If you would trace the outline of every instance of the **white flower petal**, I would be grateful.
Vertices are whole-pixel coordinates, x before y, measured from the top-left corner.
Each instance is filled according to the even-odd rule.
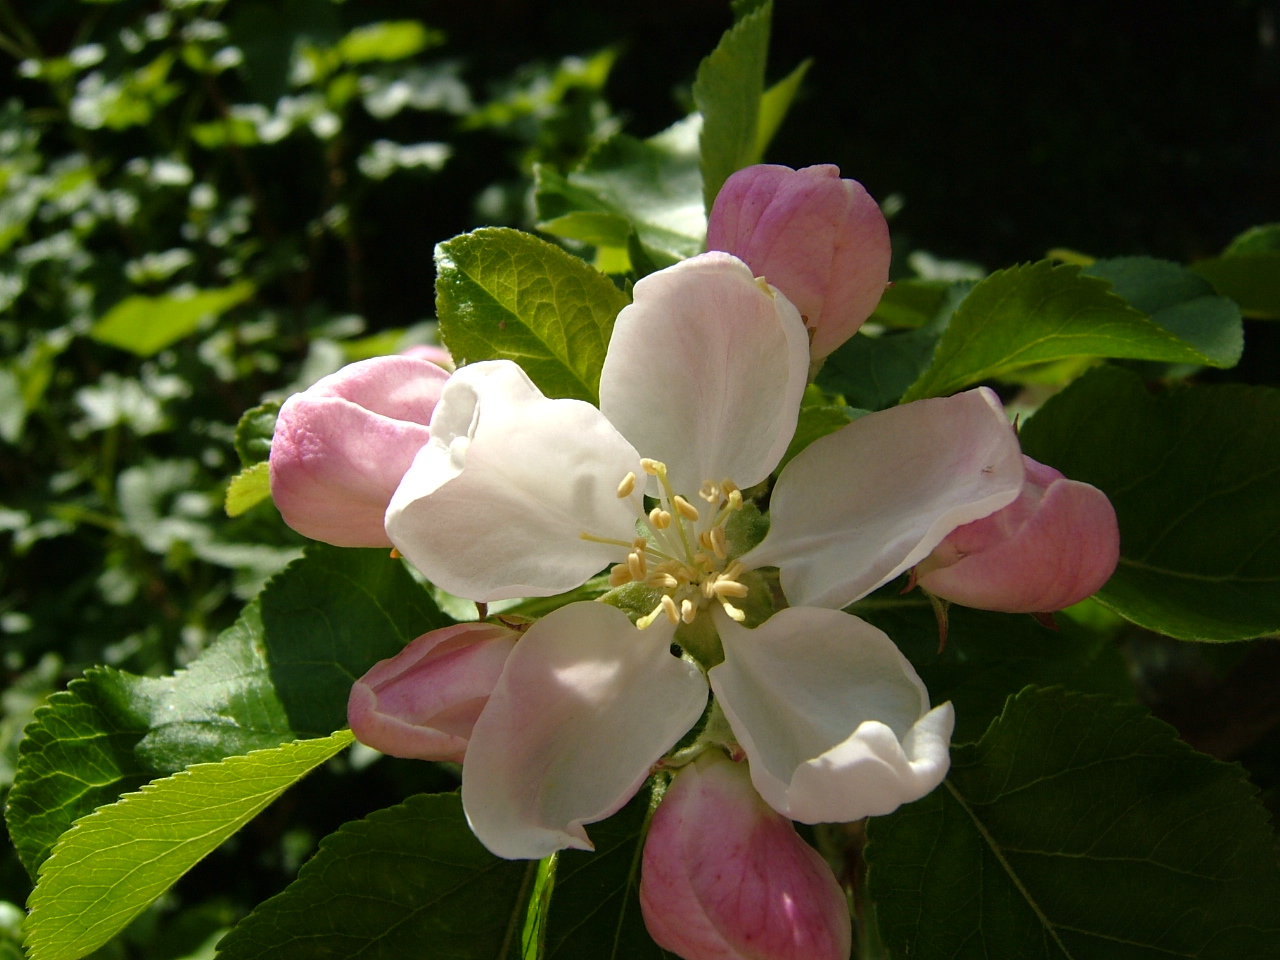
[[[765,479],[780,460],[794,432],[809,365],[808,338],[797,310],[782,294],[755,281],[748,266],[729,254],[708,252],[641,279],[634,288],[634,302],[619,312],[600,379],[601,410],[643,456],[667,462],[675,491],[689,497],[707,480],[730,478],[744,488]]]
[[[988,515],[1017,499],[1023,481],[1023,464],[1017,438],[994,394],[985,387],[947,398],[922,400],[866,416],[810,445],[787,465],[777,482],[770,501],[771,527],[764,541],[742,559],[749,567],[778,566],[784,593],[792,605],[841,608],[882,585],[926,557],[956,527]]]
[[[385,526],[392,542],[427,578],[451,593],[481,602],[525,596],[551,596],[576,587],[607,564],[625,558],[626,549],[581,539],[583,533],[630,542],[635,536],[635,519],[643,513],[642,485],[624,499],[617,496],[618,484],[628,472],[642,473],[637,453],[594,407],[581,401],[545,398],[518,366],[506,360],[467,365],[449,378],[432,418],[430,442],[419,451],[388,506]]]
[[[933,790],[949,770],[948,744],[955,718],[950,703],[929,711],[927,692],[910,664],[886,635],[864,621],[839,611],[796,607],[784,609],[754,631],[745,629],[717,611],[716,621],[723,643],[726,660],[709,672],[714,693],[749,760],[752,780],[762,797],[781,814],[803,822],[843,822],[886,813]]]
[[[617,811],[638,789],[651,767],[699,718],[707,701],[707,685],[698,669],[668,652],[675,628],[663,618],[645,631],[637,630],[619,609],[590,601],[562,607],[536,623],[518,642],[471,735],[463,773],[462,799],[471,827],[481,842],[499,857],[539,858],[566,847],[593,849],[582,825],[602,819]]]

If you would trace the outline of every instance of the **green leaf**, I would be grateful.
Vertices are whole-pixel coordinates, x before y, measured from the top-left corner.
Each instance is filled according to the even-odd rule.
[[[237,454],[243,467],[248,467],[268,461],[276,422],[281,403],[275,400],[270,400],[248,410],[242,415],[236,427],[234,443]]]
[[[641,855],[652,811],[661,796],[644,787],[617,815],[590,827],[595,852],[567,850],[559,854],[554,890],[545,933],[545,960],[567,960],[584,956],[604,960],[659,960],[672,956],[653,943],[644,925],[638,897]]]
[[[1175,263],[1148,257],[1125,257],[1099,260],[1081,271],[1085,275],[1098,277],[1111,283],[1113,292],[1122,297],[1160,326],[1211,359],[1214,366],[1230,367],[1238,363],[1243,350],[1243,326],[1239,309],[1234,302],[1216,294],[1211,283]]]
[[[818,375],[817,382],[823,389],[843,395],[850,404],[870,411],[881,410],[896,404],[910,385],[916,381],[928,367],[940,336],[931,329],[910,329],[900,332],[888,333],[878,336],[856,335],[828,356]]]
[[[737,170],[756,162],[759,156],[761,106],[771,24],[772,4],[771,0],[746,13],[725,33],[717,46],[699,65],[692,91],[695,103],[703,118],[701,137],[701,162],[705,209],[709,212],[724,181]]]
[[[262,501],[271,498],[269,463],[261,462],[245,468],[230,481],[225,496],[225,510],[228,516],[235,517],[242,515]]]
[[[910,279],[895,282],[886,289],[868,322],[891,327],[919,328],[934,320],[945,305],[955,283],[945,281]]]
[[[932,703],[953,702],[956,713],[955,743],[976,741],[1003,709],[1007,698],[1030,684],[1063,686],[1080,692],[1105,693],[1132,701],[1134,691],[1126,663],[1115,643],[1115,629],[1092,629],[1068,612],[1057,614],[1058,631],[1048,629],[1030,616],[987,612],[951,605],[946,646],[939,652],[939,631],[932,605],[917,592],[897,597],[897,584],[851,606],[848,610],[884,631],[908,658],[926,684]],[[1121,626],[1125,621],[1106,611]]]
[[[248,299],[256,291],[252,283],[240,282],[224,288],[199,291],[186,295],[173,294],[157,297],[136,295],[128,297],[118,303],[93,325],[88,334],[94,339],[144,357],[151,356],[195,332],[206,317],[215,317]]]
[[[761,159],[784,119],[813,61],[811,57],[802,62],[786,77],[764,92],[761,99],[756,144],[754,157],[757,162]]]
[[[644,141],[619,132],[605,143],[565,178],[546,165],[536,167],[535,199],[541,231],[606,248],[626,248],[632,231],[655,266],[666,266],[701,252],[705,242],[706,225],[697,139],[701,122],[696,114]]]
[[[817,403],[803,405],[800,410],[795,433],[776,469],[781,470],[798,454],[815,441],[841,428],[869,411],[851,408],[845,405],[821,401]],[[808,390],[815,390],[812,384]]]
[[[1223,254],[1231,257],[1263,253],[1280,253],[1280,223],[1270,223],[1250,228],[1234,238]]]
[[[919,960],[962,960],[997,957],[1001,960],[1153,960],[1159,956],[1231,960],[1280,956],[1280,874],[1265,811],[1239,766],[1214,761],[1177,740],[1175,731],[1137,706],[1114,703],[1107,698],[1031,688],[1016,696],[978,744],[953,748],[951,773],[946,783],[924,799],[869,823],[868,886],[890,954]]]
[[[412,796],[407,802],[346,825],[322,841],[319,850],[285,891],[260,905],[219,943],[218,960],[300,960],[358,958],[362,960],[396,960],[427,955],[436,960],[519,960],[526,906],[539,862],[504,861],[492,855],[471,835],[457,794]]]
[[[979,282],[955,311],[940,340],[931,365],[903,396],[903,402],[927,397],[948,395],[977,383],[1031,365],[1080,356],[1109,357],[1216,365],[1214,359],[1174,336],[1110,291],[1106,281],[1081,275],[1079,267],[1042,261],[999,271]]]
[[[1159,396],[1149,393],[1138,375],[1111,367],[1097,368],[1048,401],[1021,431],[1022,448],[1031,456],[1106,492],[1115,507],[1120,526],[1121,558],[1116,572],[1097,597],[1140,626],[1183,639],[1223,641],[1257,637],[1280,631],[1280,397],[1276,389],[1230,385],[1174,388]]]
[[[380,550],[349,550],[317,544],[272,581],[205,653],[187,669],[165,678],[140,677],[108,668],[92,669],[38,711],[20,748],[18,769],[6,812],[10,834],[23,862],[33,876],[57,839],[75,820],[153,776],[171,774],[193,763],[214,761],[292,740],[318,736],[344,725],[351,683],[378,661],[394,655],[411,639],[449,622],[400,563]]]
[[[437,245],[437,308],[443,342],[459,364],[503,358],[517,362],[546,395],[597,402],[600,373],[615,317],[628,299],[604,274],[560,249],[531,235],[505,228],[484,228]]]
[[[328,737],[296,742],[211,764],[201,764],[163,780],[155,781],[80,820],[61,840],[41,869],[39,881],[30,899],[26,938],[29,960],[76,960],[109,940],[186,872],[261,811],[293,783],[354,741],[349,730]]]
[[[336,49],[344,61],[354,64],[376,61],[393,61],[408,58],[431,46],[442,42],[442,37],[415,20],[404,20],[375,23],[355,28],[339,41]]]
[[[1280,250],[1266,250],[1257,252],[1237,253],[1199,261],[1191,265],[1190,269],[1210,282],[1219,293],[1236,300],[1245,316],[1261,319],[1280,319]]]

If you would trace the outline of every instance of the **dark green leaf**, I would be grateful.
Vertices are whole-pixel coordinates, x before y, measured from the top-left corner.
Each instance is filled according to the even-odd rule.
[[[737,170],[758,161],[761,105],[771,25],[772,1],[768,0],[745,13],[723,36],[719,44],[700,64],[693,87],[694,100],[703,118],[701,137],[701,163],[705,208],[709,212],[724,181]]]
[[[823,389],[842,394],[851,405],[873,411],[884,409],[897,403],[909,386],[917,380],[928,367],[938,342],[938,334],[930,329],[912,329],[878,336],[856,335],[831,354],[819,372],[817,382]]]
[[[30,899],[25,939],[31,960],[76,960],[109,940],[191,868],[267,806],[286,789],[353,741],[349,730],[328,737],[288,744],[215,763],[200,764],[166,779],[155,781],[82,819],[62,837],[40,871],[39,882]]]
[[[119,302],[90,329],[89,334],[93,339],[131,352],[144,357],[151,356],[195,332],[206,318],[215,317],[249,298],[256,291],[252,283],[241,282],[221,289],[197,291],[187,295],[171,294],[159,297],[131,296]]]
[[[904,401],[950,394],[987,379],[1032,365],[1079,356],[1111,357],[1215,365],[1215,360],[1171,334],[1109,290],[1107,282],[1082,275],[1078,267],[1042,261],[999,271],[979,282],[955,311],[937,347],[930,367],[903,396]]]
[[[592,154],[581,167],[564,178],[547,166],[537,167],[535,198],[541,231],[602,247],[625,248],[633,231],[646,255],[660,268],[694,255],[703,250],[706,227],[698,149],[698,121],[695,115],[644,141],[619,133]]]
[[[600,960],[658,960],[671,956],[653,942],[645,928],[639,902],[640,863],[653,797],[646,787],[616,815],[589,828],[596,848],[594,852],[567,850],[560,854],[555,877],[555,886],[545,934],[546,960],[569,960],[586,956]]]
[[[506,228],[484,228],[437,245],[437,303],[442,339],[458,363],[505,358],[516,361],[547,396],[597,401],[600,372],[615,317],[628,300],[605,275],[560,249],[533,236]]]
[[[1232,301],[1217,295],[1209,282],[1175,263],[1148,257],[1125,257],[1099,260],[1084,269],[1081,273],[1110,281],[1113,290],[1157,324],[1211,359],[1214,366],[1231,367],[1238,362],[1243,350],[1243,326],[1238,306]]]
[[[235,448],[243,467],[248,467],[268,460],[277,417],[281,405],[279,401],[271,400],[250,409],[241,416],[235,431]]]
[[[351,683],[379,660],[395,655],[410,639],[448,622],[400,563],[380,550],[345,550],[317,544],[266,587],[235,623],[188,669],[166,678],[140,677],[110,669],[93,669],[38,712],[20,749],[18,770],[6,810],[10,833],[26,867],[33,874],[61,833],[75,820],[152,776],[171,774],[195,762],[208,762],[293,740],[324,735],[344,725]]]
[[[1236,236],[1223,254],[1227,256],[1237,256],[1264,253],[1280,253],[1280,223],[1271,223],[1253,227]]]
[[[911,279],[894,282],[886,289],[868,322],[891,327],[919,328],[934,320],[943,308],[954,284],[946,281]],[[973,282],[967,282],[970,288]]]
[[[1062,685],[1082,692],[1110,694],[1132,700],[1133,688],[1125,661],[1114,643],[1111,631],[1090,629],[1068,613],[1057,614],[1058,631],[1043,626],[1030,616],[987,612],[951,605],[947,640],[943,651],[939,651],[939,630],[932,606],[917,591],[898,598],[894,584],[852,607],[848,610],[883,630],[908,657],[924,681],[934,704],[951,701],[956,711],[955,743],[976,741],[1003,708],[1007,698],[1029,685]]]
[[[1280,390],[1232,385],[1176,388],[1161,396],[1150,394],[1135,374],[1107,366],[1094,370],[1045,404],[1021,432],[1024,450],[1031,456],[1106,492],[1115,507],[1120,526],[1121,556],[1118,570],[1097,596],[1105,603],[1139,625],[1183,639],[1240,640],[1280,631],[1280,429]]]
[[[1002,960],[1151,960],[1166,957],[1230,960],[1280,958],[1280,872],[1266,814],[1241,769],[1196,753],[1140,707],[1114,703],[1107,698],[1031,688],[1014,698],[980,743],[954,748],[949,780],[924,799],[869,824],[868,884],[891,955],[922,960],[963,960],[998,957]]]
[[[321,842],[319,852],[303,866],[297,880],[282,893],[260,905],[218,944],[218,960],[301,960],[359,958],[363,960],[397,960],[429,956],[434,960],[519,960],[521,935],[537,861],[504,861],[492,855],[470,833],[457,794],[415,796],[401,804],[347,824]]]
[[[1280,249],[1234,254],[1198,261],[1189,268],[1209,281],[1219,293],[1236,301],[1246,316],[1262,319],[1280,319]]]
[[[839,404],[824,403],[801,406],[795,433],[777,468],[781,470],[798,454],[816,440],[838,430],[858,417],[870,411],[852,408]]]

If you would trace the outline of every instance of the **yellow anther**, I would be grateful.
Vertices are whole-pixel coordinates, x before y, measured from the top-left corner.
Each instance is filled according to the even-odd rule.
[[[681,496],[677,495],[672,499],[672,503],[675,508],[683,517],[691,522],[697,522],[700,516],[697,508],[691,504]]]
[[[609,580],[610,587],[617,587],[632,581],[632,576],[627,564],[619,564],[613,566],[610,571]]]
[[[708,533],[709,545],[719,560],[723,560],[727,559],[727,541],[724,528],[720,526],[715,526]]]
[[[706,549],[714,552],[714,548],[711,539],[709,531],[703,531],[698,534],[698,544]]]
[[[756,284],[761,290],[772,298],[774,294],[773,290],[769,286],[768,282],[764,276],[761,276],[754,278]]]
[[[647,566],[644,555],[636,551],[634,551],[628,554],[626,563],[631,579],[637,581],[643,581],[647,575]]]
[[[712,588],[716,596],[722,600],[727,597],[740,598],[747,596],[749,591],[745,585],[739,582],[731,580],[720,579],[715,581]]]
[[[706,480],[702,485],[699,491],[699,497],[709,503],[714,505],[720,500],[721,494],[720,487],[711,480]]]
[[[632,548],[642,553],[647,553],[649,542],[645,537],[635,537],[632,542]]]
[[[720,484],[725,496],[731,495],[733,491],[737,491],[741,489],[729,478],[724,478]]]
[[[730,618],[740,623],[745,620],[745,613],[740,609],[725,600],[721,600],[722,607]]]
[[[691,623],[697,615],[697,607],[692,601],[686,598],[681,603],[680,609],[681,611],[681,618],[684,623]]]
[[[663,572],[651,574],[646,581],[646,585],[660,589],[673,590],[679,586],[679,581],[669,573]]]
[[[671,517],[670,513],[658,507],[654,507],[648,515],[651,526],[656,530],[666,530],[670,525],[671,521]]]
[[[656,476],[665,471],[665,465],[660,461],[649,458],[641,458],[641,466],[645,473],[651,476]]]
[[[617,497],[620,499],[628,497],[633,491],[635,487],[636,476],[634,472],[628,472],[619,484],[617,490]]]
[[[741,561],[736,561],[723,571],[721,578],[727,580],[737,580],[740,575],[744,572],[745,568]]]
[[[680,623],[680,613],[676,605],[674,600],[670,595],[664,594],[661,599],[660,603],[660,607],[662,611],[673,625]]]
[[[714,581],[708,580],[704,580],[700,585],[700,589],[703,596],[709,599],[715,596],[714,585]]]
[[[732,510],[741,510],[744,502],[741,492],[737,489],[733,489],[727,493],[729,506]]]

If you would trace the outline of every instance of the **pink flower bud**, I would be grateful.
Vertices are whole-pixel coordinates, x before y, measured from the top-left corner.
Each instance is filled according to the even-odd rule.
[[[288,399],[280,410],[271,447],[270,476],[272,497],[287,524],[305,536],[343,547],[391,547],[383,526],[385,511],[397,486],[420,448],[429,440],[428,424],[448,374],[432,362],[408,357],[377,357],[349,365]]]
[[[794,303],[812,332],[811,353],[814,360],[825,357],[855,333],[877,305],[887,285],[891,251],[888,226],[878,205],[858,181],[841,178],[835,165],[813,166],[797,170],[775,165],[756,165],[738,171],[725,182],[715,201],[708,223],[707,248],[735,254]]]
[[[353,685],[348,704],[348,722],[358,741],[389,755],[410,759],[462,761],[472,729],[494,688],[518,635],[505,627],[479,622],[469,622],[432,631],[411,642],[396,656],[379,662]]]
[[[847,960],[851,947],[851,923],[845,898],[827,863],[798,836],[791,822],[768,806],[754,790],[745,764],[735,764],[716,751],[704,754],[678,774],[654,815],[644,849],[640,893],[642,912],[649,932],[660,946],[688,960]]]
[[[1066,479],[1060,472],[1024,456],[1025,478],[1018,500],[987,517],[962,526],[953,531],[918,568],[918,584],[937,596],[974,608],[1010,612],[1048,612],[1062,609],[1095,593],[1109,579],[1119,559],[1119,534],[1115,512],[1106,495],[1092,485]]]

